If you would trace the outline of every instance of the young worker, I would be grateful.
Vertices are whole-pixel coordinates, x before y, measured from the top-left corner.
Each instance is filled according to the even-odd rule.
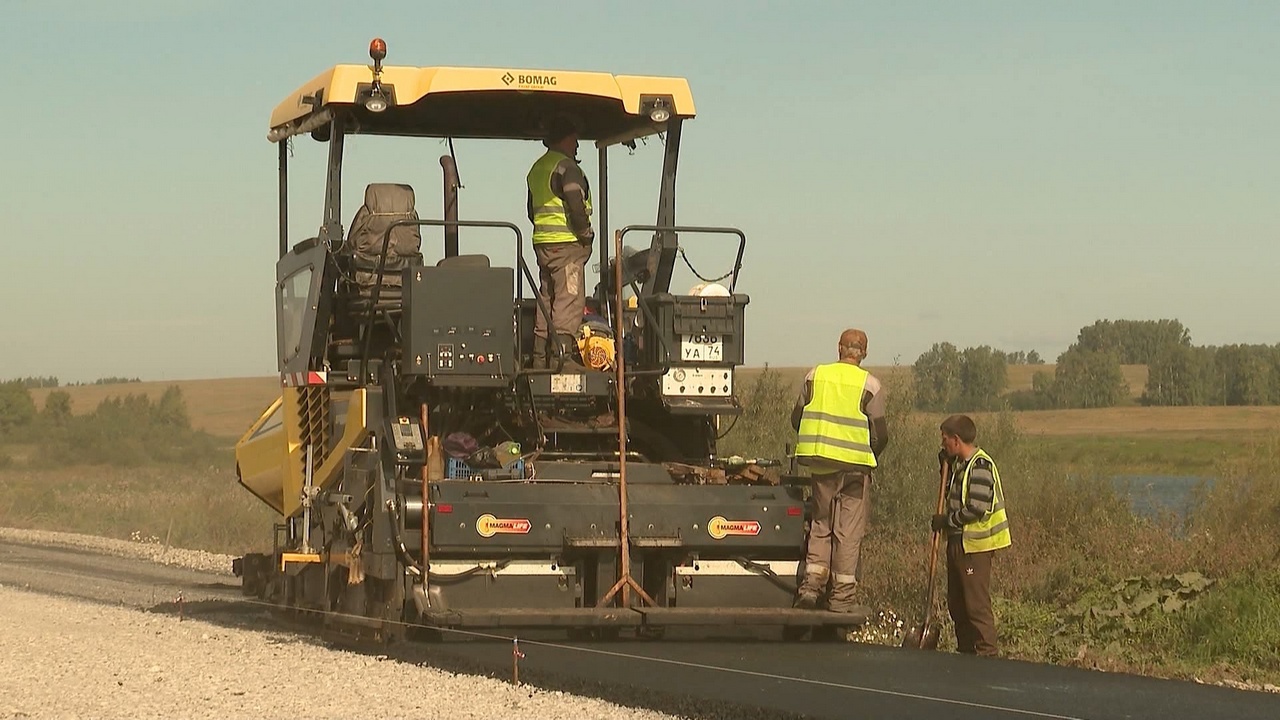
[[[947,512],[932,517],[931,526],[934,531],[947,532],[948,609],[954,624],[958,649],[962,654],[997,655],[997,635],[990,593],[992,559],[995,551],[1010,546],[1011,541],[1004,494],[995,462],[987,452],[976,445],[977,429],[972,419],[965,415],[952,415],[941,423],[940,469],[949,463],[951,469],[947,495]]]

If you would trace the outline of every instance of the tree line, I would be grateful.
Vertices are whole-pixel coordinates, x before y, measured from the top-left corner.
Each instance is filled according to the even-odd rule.
[[[1280,345],[1194,346],[1188,329],[1179,320],[1100,320],[1080,330],[1076,341],[1058,357],[1053,372],[1036,372],[1030,389],[1007,392],[1007,369],[1013,356],[1027,362],[1038,353],[1010,354],[985,346],[960,349],[948,342],[936,343],[913,364],[916,408],[940,413],[991,410],[1007,407],[1017,410],[1061,408],[1104,408],[1129,403],[1132,393],[1122,371],[1122,365],[1146,365],[1149,375],[1138,402],[1145,405],[1280,405]]]
[[[222,441],[192,427],[186,403],[180,388],[175,385],[169,387],[154,401],[144,394],[106,397],[90,412],[73,414],[71,395],[64,390],[54,390],[45,397],[43,408],[37,407],[30,390],[19,380],[0,383],[0,451],[8,444],[33,445],[36,449],[32,462],[46,466],[58,466],[77,463],[135,466],[154,462],[208,464],[225,462]],[[12,463],[0,452],[0,468]]]
[[[93,381],[67,383],[63,385],[57,376],[31,376],[3,382],[13,382],[29,389],[37,389],[97,385],[109,385],[131,383],[140,383],[141,379],[137,377],[130,378],[113,376],[100,378]]]

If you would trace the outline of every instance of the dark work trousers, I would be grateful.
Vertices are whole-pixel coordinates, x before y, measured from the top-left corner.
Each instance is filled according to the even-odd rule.
[[[968,553],[964,552],[961,535],[953,535],[948,538],[947,549],[948,603],[949,614],[954,622],[958,651],[962,653],[982,655],[995,655],[997,651],[997,635],[990,591],[993,552]]]
[[[535,314],[535,345],[537,350],[544,348],[549,334],[574,336],[582,324],[587,291],[586,286],[585,265],[592,255],[592,245],[579,242],[534,244],[540,278],[538,297],[541,302]],[[551,315],[552,333],[548,333],[548,324],[541,308],[543,303]]]

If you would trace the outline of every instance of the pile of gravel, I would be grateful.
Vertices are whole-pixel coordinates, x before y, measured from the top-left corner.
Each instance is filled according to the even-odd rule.
[[[169,547],[157,543],[120,540],[80,534],[0,527],[0,540],[35,545],[75,548],[120,557],[142,560],[214,574],[231,576],[233,556],[202,551]]]
[[[437,669],[331,649],[288,634],[222,627],[200,621],[42,595],[0,586],[0,716],[10,718],[81,717],[110,718],[352,718],[480,718],[505,717],[664,720],[675,716],[624,707],[599,700],[538,690],[489,678],[451,674]]]

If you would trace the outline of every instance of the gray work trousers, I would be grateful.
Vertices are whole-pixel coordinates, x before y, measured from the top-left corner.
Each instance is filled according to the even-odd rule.
[[[808,541],[804,578],[799,593],[820,595],[830,580],[832,588],[828,605],[830,610],[838,612],[850,611],[855,604],[855,594],[859,580],[860,544],[867,528],[870,512],[870,474],[864,471],[840,471],[811,477],[814,506]]]
[[[536,313],[534,333],[536,343],[545,342],[548,337],[547,321],[541,310],[541,304],[545,304],[551,315],[551,324],[556,335],[576,335],[583,321],[587,291],[586,287],[585,266],[592,253],[592,245],[579,242],[562,242],[564,243],[534,244],[534,250],[539,268],[540,284],[538,291],[540,306]]]

